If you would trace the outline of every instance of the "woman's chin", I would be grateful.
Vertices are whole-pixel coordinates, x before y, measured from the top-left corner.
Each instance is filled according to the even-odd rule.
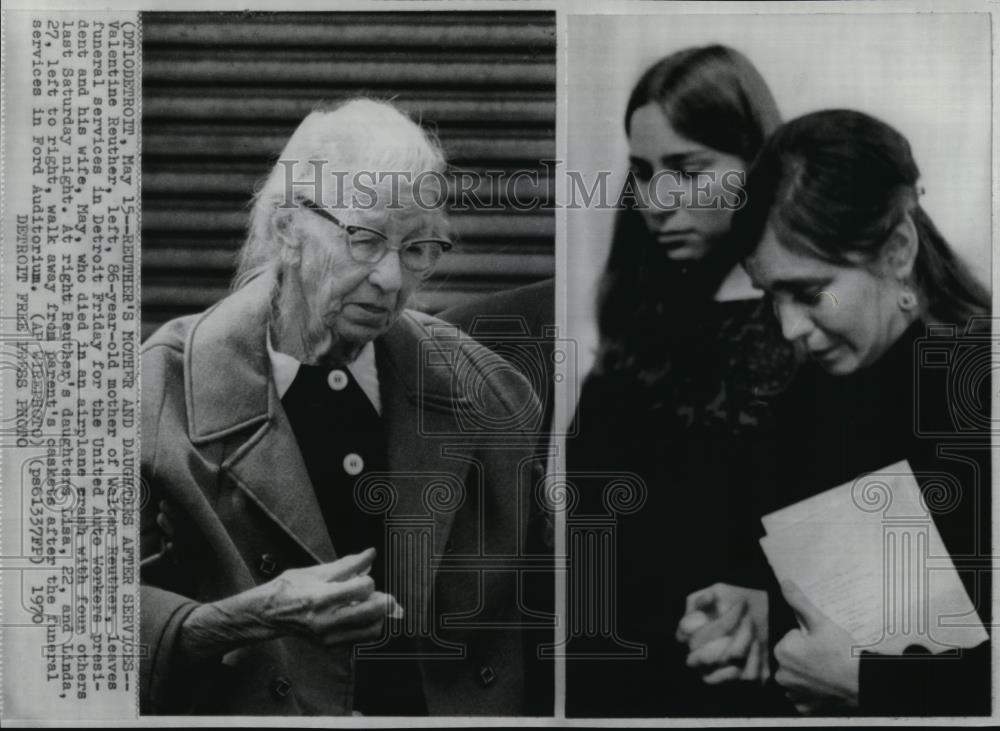
[[[387,331],[396,318],[385,317],[376,321],[372,320],[358,321],[342,318],[338,321],[334,330],[334,338],[340,341],[362,347],[383,334]]]
[[[828,374],[835,376],[846,376],[851,374],[858,370],[860,366],[856,358],[848,355],[841,355],[825,359],[814,359]]]
[[[707,247],[691,244],[672,249],[666,251],[666,257],[671,260],[678,263],[695,263],[704,259],[708,252]]]

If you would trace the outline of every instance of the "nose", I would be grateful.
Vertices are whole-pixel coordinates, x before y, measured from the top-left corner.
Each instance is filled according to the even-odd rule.
[[[400,252],[391,250],[372,268],[369,274],[369,281],[384,292],[391,293],[400,290],[402,285],[402,267],[400,257]]]
[[[642,183],[639,191],[649,216],[657,222],[658,226],[664,225],[675,213],[686,205],[686,198],[687,188],[684,183],[674,171],[660,170],[650,180]]]
[[[788,341],[793,342],[807,335],[812,330],[812,322],[803,306],[788,299],[776,298],[774,303],[775,309],[781,328],[783,337]]]

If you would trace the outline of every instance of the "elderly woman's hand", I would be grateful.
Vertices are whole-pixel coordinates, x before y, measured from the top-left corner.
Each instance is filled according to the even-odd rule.
[[[775,647],[775,657],[779,665],[774,679],[786,690],[786,694],[800,713],[811,714],[852,710],[858,708],[860,659],[851,653],[854,642],[848,633],[828,618],[808,600],[794,584],[783,581],[782,590],[787,601],[798,616],[802,629],[789,631]]]
[[[185,658],[192,660],[219,656],[244,645],[287,635],[299,635],[319,644],[331,646],[374,640],[381,636],[386,618],[401,618],[403,610],[394,597],[374,590],[374,582],[368,574],[375,555],[373,548],[359,554],[346,556],[331,563],[286,571],[272,581],[232,597],[199,606],[188,615],[181,628],[180,649]]]
[[[718,583],[688,595],[685,615],[679,623],[675,639],[688,645],[687,665],[700,672],[705,683],[716,684],[737,680],[765,682],[770,676],[767,635],[768,607],[766,591]]]

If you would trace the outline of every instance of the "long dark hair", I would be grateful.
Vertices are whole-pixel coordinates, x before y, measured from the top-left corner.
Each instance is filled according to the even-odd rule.
[[[600,284],[598,302],[599,351],[596,362],[596,373],[622,375],[643,385],[657,385],[671,368],[671,354],[691,345],[692,328],[691,305],[708,301],[727,272],[739,261],[739,252],[723,243],[710,262],[684,268],[662,255],[633,201],[622,206],[617,215],[611,249]],[[633,113],[645,104],[658,103],[671,127],[687,138],[750,163],[780,119],[773,96],[755,67],[739,52],[721,45],[685,49],[663,58],[648,69],[636,83],[626,107],[624,126],[628,134]]]
[[[752,252],[769,223],[783,244],[836,264],[849,265],[876,260],[894,228],[911,214],[919,240],[912,281],[922,300],[927,318],[964,326],[970,318],[990,314],[990,294],[952,250],[918,201],[920,174],[907,139],[895,129],[874,117],[853,110],[828,110],[804,115],[780,127],[765,145],[747,177],[745,206],[734,215],[733,232],[747,245],[744,255]]]

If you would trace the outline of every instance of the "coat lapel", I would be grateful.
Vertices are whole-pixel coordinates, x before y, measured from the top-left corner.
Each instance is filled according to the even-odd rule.
[[[205,314],[191,330],[186,349],[185,374],[190,438],[193,444],[200,445],[222,439],[232,440],[233,450],[221,466],[263,511],[318,562],[334,561],[336,555],[291,427],[282,408],[271,378],[265,339],[272,278],[261,276],[225,299]]]
[[[218,304],[196,323],[187,339],[185,372],[190,439],[196,446],[222,439],[232,440],[233,450],[221,466],[264,512],[320,563],[337,557],[298,446],[271,379],[265,340],[272,278],[262,275]],[[456,395],[451,368],[441,366],[458,358],[457,328],[438,324],[453,331],[454,339],[428,332],[413,314],[404,312],[392,329],[376,342],[376,354],[386,433],[388,470],[397,477],[397,503],[388,517],[429,517],[434,525],[431,580],[443,556],[456,510],[430,508],[426,493],[435,474],[460,493],[467,488],[469,462],[455,444],[461,431],[456,414],[469,407],[463,395]]]
[[[436,572],[447,543],[456,511],[448,508],[449,499],[428,500],[428,492],[436,482],[438,486],[448,485],[460,497],[469,488],[467,478],[470,462],[461,455],[468,450],[455,445],[460,431],[456,416],[465,405],[462,396],[455,395],[451,368],[427,366],[453,362],[456,354],[436,338],[432,338],[411,312],[404,312],[394,327],[378,341],[376,352],[386,429],[389,471],[408,478],[395,479],[398,502],[390,516],[411,517],[430,517],[434,522],[432,576]],[[438,505],[443,509],[431,509],[428,505]],[[457,333],[458,328],[442,325]]]

